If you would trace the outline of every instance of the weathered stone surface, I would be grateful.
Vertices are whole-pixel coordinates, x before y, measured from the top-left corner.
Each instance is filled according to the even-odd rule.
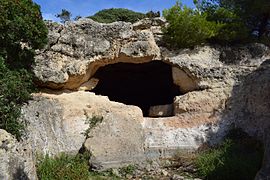
[[[174,67],[172,69],[172,74],[174,82],[174,83],[178,85],[180,89],[180,92],[185,93],[197,90],[199,89],[199,83],[198,79],[195,78],[197,77],[194,77],[187,72],[184,72],[182,69]]]
[[[265,179],[269,178],[270,174],[269,148],[269,142],[270,112],[270,74],[270,59],[264,61],[259,68],[248,75],[243,80],[239,85],[234,87],[231,97],[228,103],[229,112],[225,112],[225,116],[226,116],[233,120],[237,127],[240,127],[251,135],[257,137],[262,140],[264,137],[265,150],[265,154],[264,161],[262,169],[258,175],[256,179]]]
[[[28,132],[29,142],[34,151],[41,151],[53,154],[60,152],[77,152],[86,141],[85,147],[92,152],[93,156],[91,163],[98,168],[104,168],[128,162],[133,162],[136,157],[141,157],[144,152],[149,157],[158,156],[164,152],[177,149],[194,149],[206,142],[213,143],[218,142],[226,133],[232,124],[242,128],[250,134],[259,137],[263,137],[264,127],[269,126],[269,90],[270,80],[269,65],[270,51],[267,46],[260,44],[252,44],[229,47],[215,46],[200,46],[190,49],[169,50],[162,46],[162,27],[166,26],[166,22],[161,18],[142,20],[134,24],[119,22],[108,24],[101,24],[88,19],[80,19],[79,21],[67,23],[65,26],[49,22],[49,42],[46,48],[37,52],[36,63],[34,70],[38,84],[43,87],[54,89],[53,94],[39,94],[23,108],[24,119],[29,121]],[[90,91],[98,84],[98,80],[93,78],[94,73],[101,67],[119,62],[128,63],[145,63],[154,60],[160,60],[171,65],[173,81],[184,95],[175,97],[174,104],[174,117],[160,118],[143,118],[141,112],[137,107],[129,106],[110,101],[106,98],[83,91]],[[87,116],[102,115],[105,119],[88,134],[90,138],[86,140],[82,133],[86,131],[88,127],[85,123]],[[82,91],[65,93],[56,91],[60,89],[82,90]],[[153,107],[151,111],[155,116],[161,112]],[[162,115],[168,113],[163,110]]]
[[[68,89],[76,89],[82,84],[89,80],[89,79],[99,67],[118,62],[128,62],[139,63],[149,61],[153,59],[159,59],[160,55],[160,51],[155,42],[154,37],[150,30],[134,31],[131,23],[118,22],[109,24],[101,24],[89,19],[82,19],[66,24],[65,26],[53,24],[48,24],[50,30],[49,37],[49,45],[43,50],[38,51],[38,55],[36,57],[36,64],[34,68],[34,72],[40,85],[49,87],[55,89],[59,89],[63,88]]]
[[[270,101],[269,103],[270,95],[270,60],[265,60],[258,69],[252,72],[243,79],[240,84],[234,87],[231,94],[231,97],[228,102],[228,105],[231,110],[227,115],[229,115],[231,119],[234,119],[236,124],[240,127],[246,130],[251,135],[259,137],[263,137],[264,128],[270,126],[270,119],[269,121],[270,113]]]
[[[84,83],[80,86],[78,90],[82,91],[86,91],[86,90],[90,91],[96,87],[99,81],[99,79],[93,78],[90,79],[90,80]]]
[[[144,160],[144,135],[141,123],[142,119],[142,113],[140,109],[136,107],[132,106],[127,106],[115,103],[112,107],[108,104],[106,110],[110,106],[106,113],[96,112],[103,117],[102,122],[95,127],[88,135],[89,137],[86,141],[84,145],[87,150],[91,152],[90,164],[94,167],[98,169],[104,169],[113,167],[117,167],[137,162],[137,163]]]
[[[26,138],[29,143],[33,151],[42,154],[46,154],[53,155],[57,154],[61,152],[73,153],[77,153],[82,146],[85,139],[84,135],[82,133],[89,127],[85,123],[86,118],[83,111],[86,105],[82,102],[87,100],[87,96],[82,96],[85,94],[76,97],[72,96],[68,96],[67,97],[68,93],[64,93],[60,95],[39,94],[35,94],[33,100],[29,101],[27,106],[23,107],[22,112],[22,119],[28,122],[27,130],[27,134]]]
[[[36,176],[35,172],[32,172],[33,174],[30,172],[35,170],[35,166],[34,166],[30,168],[34,168],[30,170],[28,165],[29,165],[25,157],[22,149],[20,145],[15,138],[4,130],[0,129],[0,179],[3,180],[19,179],[22,180],[33,179],[37,179]]]
[[[26,141],[30,144],[33,151],[37,153],[55,155],[61,152],[70,153],[77,153],[84,146],[92,155],[91,161],[92,165],[100,168],[104,168],[134,162],[137,158],[142,159],[143,153],[144,136],[142,126],[142,112],[138,107],[125,105],[120,103],[112,102],[106,97],[97,96],[89,92],[77,91],[79,92],[62,92],[59,94],[54,94],[42,93],[34,95],[34,100],[30,101],[28,105],[23,108],[23,119],[28,120],[27,135]],[[103,116],[102,122],[96,124],[95,128],[91,129],[90,133],[86,136],[87,129],[89,128],[89,118],[95,116]]]
[[[172,65],[174,82],[180,86],[180,90],[184,93],[195,90],[214,88],[221,88],[225,86],[232,86],[239,80],[239,76],[243,76],[254,70],[266,58],[270,58],[270,53],[269,48],[261,44],[253,44],[242,46],[229,47],[211,46],[196,47],[193,49],[184,49],[171,51],[163,47],[159,47],[156,39],[163,35],[159,28],[166,26],[165,20],[161,18],[147,19],[142,20],[133,24],[121,22],[117,22],[109,24],[101,24],[88,19],[82,19],[78,21],[68,23],[65,26],[54,23],[49,23],[49,41],[48,45],[45,49],[38,51],[34,71],[40,86],[43,86],[54,89],[78,89],[83,83],[87,83],[98,69],[103,66],[120,62],[135,63],[142,63],[154,60],[162,60]],[[83,84],[83,89],[87,90]]]
[[[220,61],[226,64],[235,64],[245,66],[256,66],[261,63],[266,59],[269,58],[270,51],[269,47],[262,44],[256,43],[252,43],[254,44],[249,44],[240,46],[226,47],[220,47],[221,51],[220,57]]]
[[[200,91],[189,92],[187,94],[180,96],[175,97],[174,108],[175,115],[180,116],[184,114],[193,115],[191,114],[200,113],[198,114],[204,113],[208,113],[210,117],[211,116],[215,116],[217,114],[222,112],[225,108],[226,101],[230,95],[231,89],[232,88],[227,88],[223,87],[225,88],[218,88]]]
[[[182,96],[176,96],[174,104],[174,117],[160,118],[145,118],[143,123],[146,136],[146,145],[151,156],[154,156],[152,152],[159,152],[158,149],[162,149],[162,152],[169,155],[177,149],[195,149],[204,143],[217,143],[224,137],[230,128],[232,122],[224,118],[222,113],[225,109],[226,100],[227,100],[230,94],[230,88],[224,89],[217,89],[200,91],[190,92]]]
[[[176,117],[158,118],[144,118],[144,129],[146,138],[145,142],[146,152],[146,156],[149,158],[165,157],[172,156],[178,149],[185,150],[195,150],[199,147],[204,143],[208,143],[213,144],[217,143],[225,136],[227,131],[230,126],[230,123],[222,121],[215,123],[201,123],[201,125],[193,125],[193,126],[186,122],[187,119],[183,119],[180,117],[174,116]],[[206,119],[209,117],[203,117]],[[191,118],[187,120],[193,120]]]

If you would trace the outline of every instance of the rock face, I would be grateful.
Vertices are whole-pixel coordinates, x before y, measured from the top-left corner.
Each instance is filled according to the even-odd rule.
[[[237,125],[242,128],[247,130],[250,134],[254,136],[263,137],[264,128],[270,126],[270,119],[269,121],[270,113],[270,101],[269,103],[270,95],[270,90],[269,92],[270,84],[270,59],[264,61],[259,68],[252,72],[243,79],[239,85],[234,87],[232,91],[232,96],[230,99],[228,104],[232,110],[231,113],[231,118],[236,118]]]
[[[149,61],[153,59],[159,59],[160,51],[155,42],[152,32],[148,30],[135,31],[131,23],[118,22],[106,25],[95,22],[90,19],[81,19],[78,21],[69,23],[65,26],[53,23],[48,25],[50,29],[49,36],[50,41],[46,49],[40,51],[38,56],[36,58],[36,65],[34,69],[35,74],[42,86],[46,86],[55,89],[75,89],[84,83],[88,81],[98,68],[106,65],[118,62],[127,62],[132,61],[135,63],[140,63]]]
[[[61,152],[76,153],[82,148],[90,151],[92,155],[90,162],[95,167],[101,169],[123,165],[127,163],[134,163],[138,159],[163,157],[178,149],[195,149],[205,143],[213,144],[219,142],[233,125],[240,127],[253,136],[263,137],[264,127],[269,124],[269,90],[270,82],[269,65],[270,51],[268,47],[261,44],[251,44],[231,47],[211,46],[207,45],[191,49],[169,50],[162,46],[162,33],[161,28],[167,24],[163,19],[158,18],[152,20],[146,19],[133,24],[121,22],[109,24],[101,24],[88,19],[82,19],[62,25],[55,23],[48,23],[49,30],[49,42],[46,48],[38,51],[34,68],[37,83],[40,87],[50,89],[34,95],[34,99],[22,108],[23,114],[22,119],[28,122],[27,135],[24,140],[34,152],[48,153],[54,155]],[[107,97],[99,96],[87,91],[92,91],[99,84],[99,80],[94,76],[98,69],[105,66],[118,63],[140,64],[152,61],[161,61],[170,66],[173,82],[179,92],[172,102],[153,105],[150,109],[150,117],[143,117],[142,111],[138,107],[111,101]],[[102,121],[97,123],[88,122],[96,116],[103,117]],[[131,87],[124,87],[124,93]],[[145,88],[138,85],[140,89]]]
[[[0,179],[4,180],[17,179],[23,180],[32,179],[37,179],[35,171],[35,166],[32,162],[30,159],[30,164],[28,158],[25,154],[26,151],[23,148],[17,141],[16,139],[4,130],[0,129]]]
[[[133,163],[139,159],[143,159],[144,136],[141,124],[142,119],[142,112],[138,107],[125,105],[120,103],[112,102],[107,98],[94,95],[93,93],[80,91],[76,92],[67,92],[56,94],[42,93],[34,95],[34,100],[30,101],[28,105],[23,108],[23,119],[28,120],[29,124],[27,127],[28,134],[27,141],[32,145],[31,149],[38,153],[45,154],[56,155],[61,152],[70,153],[76,153],[85,148],[91,152],[91,165],[98,168],[105,168],[128,163]],[[102,121],[94,122],[93,117],[102,117]]]
[[[235,86],[232,92],[232,96],[229,102],[229,105],[232,110],[227,114],[231,119],[234,118],[237,125],[248,132],[252,135],[259,138],[264,142],[265,146],[265,152],[263,164],[261,171],[257,174],[256,180],[265,180],[270,178],[270,159],[269,155],[270,149],[270,145],[269,141],[270,137],[269,133],[270,131],[270,90],[270,59],[264,61],[259,68],[248,75],[244,79],[238,86]]]

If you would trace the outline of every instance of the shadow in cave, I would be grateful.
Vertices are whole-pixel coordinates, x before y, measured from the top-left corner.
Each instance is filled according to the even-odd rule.
[[[127,63],[118,63],[110,65],[105,66],[98,69],[94,76],[95,78],[99,79],[99,83],[93,90],[95,94],[108,96],[110,100],[123,103],[129,105],[135,105],[141,108],[144,116],[148,116],[149,112],[149,108],[152,106],[161,105],[172,104],[173,100],[176,95],[180,95],[179,87],[173,83],[172,73],[172,69],[170,65],[160,61],[153,61],[146,63],[139,64]]]

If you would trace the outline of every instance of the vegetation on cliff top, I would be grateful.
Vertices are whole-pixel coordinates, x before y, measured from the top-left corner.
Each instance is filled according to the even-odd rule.
[[[143,13],[133,11],[128,9],[122,8],[112,8],[108,9],[105,9],[98,12],[92,16],[87,17],[90,18],[95,21],[102,23],[110,23],[118,21],[130,22],[133,23],[144,18],[151,18],[158,17],[160,16],[160,12],[158,12],[150,11],[145,14]]]
[[[20,139],[24,125],[24,124],[18,120],[20,114],[20,108],[29,98],[34,86],[32,82],[32,75],[30,71],[34,58],[34,50],[43,47],[47,42],[47,29],[42,19],[40,8],[37,4],[33,3],[32,0],[22,0],[18,1],[10,0],[1,0],[0,3],[0,128],[6,130]]]
[[[112,8],[110,9],[105,9],[98,12],[94,15],[93,16],[89,16],[89,18],[93,19],[95,21],[102,23],[110,23],[118,21],[130,22],[133,23],[137,21],[146,17],[146,15],[145,14],[122,8]]]
[[[264,0],[255,1],[249,0],[240,1],[236,0],[193,0],[197,8],[192,9],[182,5],[181,2],[177,2],[175,6],[163,12],[164,16],[167,20],[169,24],[167,28],[164,29],[164,37],[166,42],[172,47],[182,48],[185,47],[192,47],[207,42],[211,42],[224,44],[232,43],[261,42],[269,44],[270,28],[269,29],[270,11],[270,1]]]

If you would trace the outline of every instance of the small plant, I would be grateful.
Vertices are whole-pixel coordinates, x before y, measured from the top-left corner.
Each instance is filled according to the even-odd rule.
[[[89,134],[91,130],[97,126],[97,124],[101,123],[103,121],[103,117],[102,116],[98,116],[94,115],[93,117],[89,117],[85,111],[85,115],[87,118],[85,123],[88,124],[89,124],[89,126],[83,133],[86,138],[90,138]]]
[[[124,175],[131,174],[129,175],[133,174],[136,168],[134,165],[128,165],[128,166],[121,168],[120,169],[120,174]]]

